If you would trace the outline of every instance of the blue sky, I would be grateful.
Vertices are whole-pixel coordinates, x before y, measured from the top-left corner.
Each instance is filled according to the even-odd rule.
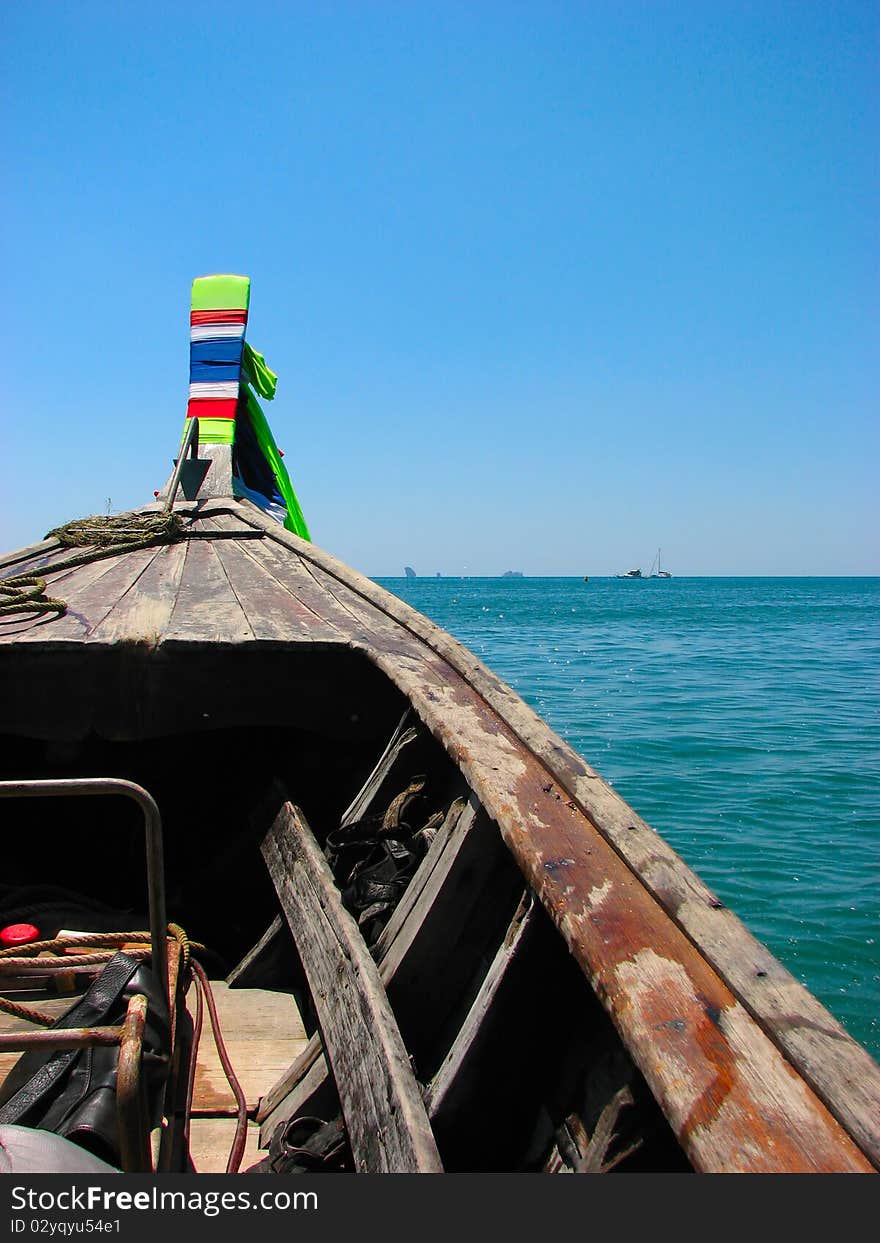
[[[659,544],[673,574],[877,574],[878,263],[878,7],[872,3],[403,3],[100,4],[36,2],[4,5],[2,62],[3,333],[9,349],[0,448],[0,546],[18,547],[72,516],[144,504],[165,479],[186,408],[189,281],[207,271],[247,272],[253,279],[249,338],[280,375],[278,399],[267,410],[317,542],[369,574],[503,572],[599,575],[649,563]]]

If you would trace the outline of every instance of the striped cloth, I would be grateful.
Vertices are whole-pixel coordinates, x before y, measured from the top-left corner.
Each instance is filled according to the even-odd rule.
[[[241,375],[242,356],[249,304],[250,280],[246,277],[222,275],[198,278],[193,282],[190,323],[190,380],[187,416],[205,419],[229,421],[228,444],[233,442]]]

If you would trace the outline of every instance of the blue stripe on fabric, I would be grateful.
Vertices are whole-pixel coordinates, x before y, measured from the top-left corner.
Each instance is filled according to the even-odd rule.
[[[191,363],[217,363],[240,364],[243,350],[243,340],[239,338],[219,338],[191,342]]]
[[[191,362],[190,373],[190,383],[207,382],[239,381],[241,373],[240,365],[230,365],[224,364]]]

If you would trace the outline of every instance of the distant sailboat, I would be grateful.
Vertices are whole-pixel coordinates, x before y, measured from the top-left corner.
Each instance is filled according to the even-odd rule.
[[[661,549],[659,547],[649,578],[657,578],[668,579],[672,577],[670,572],[661,569],[660,563]]]

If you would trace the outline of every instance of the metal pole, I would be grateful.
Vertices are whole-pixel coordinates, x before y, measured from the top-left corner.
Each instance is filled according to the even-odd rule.
[[[167,924],[164,877],[163,840],[160,813],[157,804],[147,790],[133,782],[117,778],[78,778],[74,779],[0,781],[0,798],[76,797],[81,796],[116,795],[130,798],[138,804],[144,817],[152,966],[170,1008],[167,953]]]
[[[192,417],[187,420],[188,425],[181,446],[178,459],[169,485],[168,496],[164,505],[164,512],[171,511],[179,484],[187,452],[193,446],[192,453],[195,458],[198,452],[198,436],[199,430],[198,425],[199,421],[197,417]]]

